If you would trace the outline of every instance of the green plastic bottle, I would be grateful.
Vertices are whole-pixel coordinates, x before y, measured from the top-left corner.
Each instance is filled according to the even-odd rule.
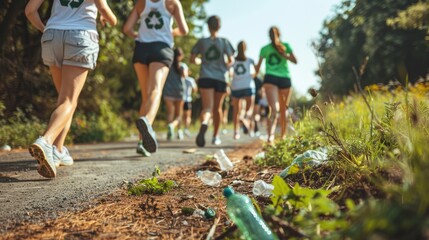
[[[236,193],[235,193],[233,189],[229,187],[224,189],[223,194],[227,199],[227,212],[232,221],[235,223],[245,238],[251,240],[278,240],[277,236],[275,235],[257,212],[248,196]]]

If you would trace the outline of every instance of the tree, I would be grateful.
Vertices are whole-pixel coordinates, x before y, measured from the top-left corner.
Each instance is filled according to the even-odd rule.
[[[43,65],[40,52],[40,41],[41,33],[31,26],[24,15],[25,0],[5,0],[0,2],[0,101],[5,104],[5,117],[11,114],[19,108],[29,115],[47,119],[55,103],[56,95],[47,67]],[[133,1],[110,1],[109,3],[119,20],[118,26],[114,28],[106,28],[99,31],[100,37],[100,50],[97,68],[89,74],[86,85],[81,95],[78,109],[85,112],[98,112],[100,100],[108,99],[112,108],[119,113],[132,109],[138,109],[140,93],[131,62],[134,44],[134,40],[127,37],[121,32],[121,28],[133,6]],[[185,51],[189,50],[195,40],[193,33],[198,32],[201,27],[198,22],[205,17],[203,4],[209,0],[182,0],[185,16],[191,31],[190,35],[183,38],[177,38],[176,46],[181,46]],[[47,21],[54,0],[44,1],[39,11],[43,21]]]
[[[387,25],[388,19],[396,17],[398,12],[406,9],[416,3],[416,0],[382,0],[378,1],[362,0],[348,0],[341,3],[337,8],[337,12],[333,18],[325,22],[320,38],[316,46],[316,50],[321,63],[319,71],[321,75],[321,93],[343,95],[353,91],[356,81],[351,68],[359,69],[364,60],[368,55],[369,59],[366,71],[363,77],[363,86],[377,83],[387,83],[393,79],[405,83],[406,74],[411,82],[427,75],[429,64],[429,47],[425,40],[426,30],[422,29],[398,29]]]

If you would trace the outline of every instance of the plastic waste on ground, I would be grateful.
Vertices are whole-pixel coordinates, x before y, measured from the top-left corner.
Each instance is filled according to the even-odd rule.
[[[210,186],[214,186],[215,187],[219,186],[222,180],[222,176],[218,173],[207,170],[201,171],[201,170],[197,172],[197,177],[201,179],[202,182]]]
[[[315,150],[308,150],[303,153],[295,157],[296,158],[292,161],[291,165],[284,169],[279,175],[280,177],[284,178],[289,175],[292,168],[292,167],[296,166],[300,169],[303,169],[305,164],[306,165],[312,167],[318,166],[324,162],[328,159],[327,151],[326,147],[321,149]]]
[[[222,171],[227,171],[233,168],[233,164],[230,160],[226,155],[223,149],[219,149],[214,155],[214,156],[219,164]]]
[[[253,193],[256,196],[261,196],[268,197],[272,195],[272,191],[274,190],[274,185],[264,182],[266,181],[260,180],[258,180],[254,182]]]
[[[255,161],[256,160],[261,160],[265,158],[265,152],[261,152],[257,154],[254,156]]]
[[[228,215],[231,219],[237,226],[245,238],[249,240],[262,240],[260,239],[269,240],[278,239],[276,235],[272,231],[262,218],[257,212],[253,205],[252,201],[245,195],[235,193],[233,189],[229,187],[224,189],[223,194],[227,199],[227,208],[226,208]]]

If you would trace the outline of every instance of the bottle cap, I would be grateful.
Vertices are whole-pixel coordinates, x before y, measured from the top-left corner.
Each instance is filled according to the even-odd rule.
[[[233,194],[234,194],[234,190],[230,187],[226,187],[225,189],[224,187],[223,194],[226,198],[227,198]]]
[[[206,219],[210,219],[216,216],[216,214],[215,210],[214,210],[211,208],[207,208],[205,212],[204,211],[204,215]]]

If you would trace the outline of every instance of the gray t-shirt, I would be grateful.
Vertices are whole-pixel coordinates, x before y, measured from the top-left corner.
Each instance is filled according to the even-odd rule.
[[[215,39],[210,38],[205,38],[199,39],[197,43],[192,47],[191,53],[196,55],[200,54],[202,59],[200,71],[200,78],[208,78],[225,82],[227,81],[227,75],[228,69],[225,60],[225,56],[234,56],[234,49],[231,44],[227,39],[223,38],[213,38]]]
[[[163,96],[166,97],[173,98],[179,100],[183,99],[185,82],[184,83],[184,79],[181,75],[181,73],[177,72],[177,70],[172,67],[169,71],[163,90]],[[180,66],[181,70],[188,68],[186,64],[184,63],[180,63]]]

